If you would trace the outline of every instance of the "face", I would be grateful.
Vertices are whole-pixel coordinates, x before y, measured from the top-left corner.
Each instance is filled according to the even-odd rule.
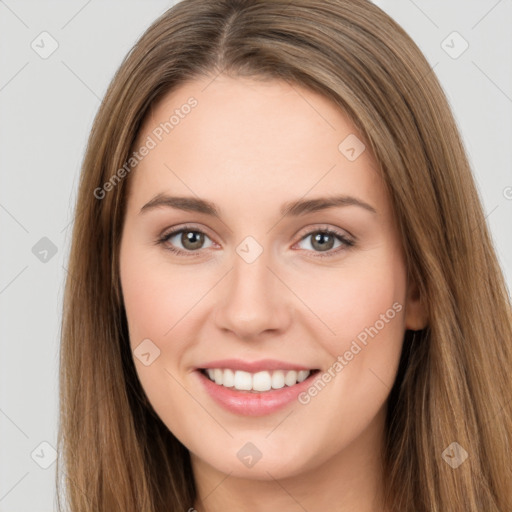
[[[138,136],[141,160],[132,173],[120,250],[120,275],[134,361],[141,384],[159,417],[190,451],[195,464],[236,476],[257,479],[282,478],[312,470],[351,450],[371,433],[382,432],[386,399],[395,378],[405,329],[421,329],[421,310],[408,279],[400,239],[387,192],[367,144],[347,117],[327,98],[286,82],[220,77],[191,81],[164,97],[149,114]]]

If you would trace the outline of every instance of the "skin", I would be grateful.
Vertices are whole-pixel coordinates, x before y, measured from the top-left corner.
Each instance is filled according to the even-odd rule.
[[[148,337],[161,353],[148,367],[134,356],[137,372],[146,394],[161,419],[190,452],[199,499],[191,506],[200,512],[228,510],[262,511],[277,510],[313,512],[323,510],[382,512],[381,458],[386,402],[397,371],[405,329],[422,329],[427,321],[415,285],[407,282],[403,251],[390,200],[369,147],[353,162],[338,150],[339,143],[352,133],[363,139],[351,121],[325,97],[288,83],[222,76],[194,80],[169,93],[153,109],[139,132],[139,145],[192,95],[199,103],[141,161],[131,176],[127,208],[120,249],[120,274],[132,349]],[[203,389],[194,368],[211,360],[234,357],[249,360],[275,358],[327,371],[366,327],[373,326],[396,302],[402,307],[350,362],[306,405],[296,402],[275,413],[258,417],[237,415],[218,406]],[[287,219],[279,213],[283,202],[327,196],[346,193],[372,205],[376,214],[354,205],[330,208]],[[198,197],[214,202],[221,212],[221,219],[200,213],[164,207],[139,211],[159,193]],[[206,234],[203,245],[184,244],[180,233],[162,244],[154,242],[162,235],[187,223]],[[351,248],[336,239],[322,251],[312,238],[324,228],[335,229],[356,242]],[[264,251],[250,264],[237,254],[236,248],[250,234]],[[263,457],[251,468],[243,465],[236,454],[248,440],[257,446]],[[171,245],[199,256],[175,255],[165,248]]]

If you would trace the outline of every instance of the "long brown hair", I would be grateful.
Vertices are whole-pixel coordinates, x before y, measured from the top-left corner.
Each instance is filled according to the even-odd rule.
[[[95,120],[84,159],[79,188],[64,301],[60,371],[60,413],[57,485],[72,512],[151,512],[187,510],[197,498],[188,450],[175,438],[152,409],[139,382],[132,359],[119,280],[118,255],[129,174],[100,196],[97,192],[127,162],[149,107],[185,81],[222,72],[232,75],[280,79],[309,88],[330,99],[351,118],[366,139],[381,166],[401,232],[408,269],[428,310],[428,327],[412,336],[407,330],[398,376],[389,398],[385,448],[387,507],[396,512],[501,512],[512,510],[512,412],[512,325],[510,300],[491,240],[465,151],[444,93],[426,59],[408,35],[384,12],[367,0],[184,0],[167,11],[148,29],[122,63],[107,92]],[[470,456],[455,469],[442,458],[446,448],[456,441]]]

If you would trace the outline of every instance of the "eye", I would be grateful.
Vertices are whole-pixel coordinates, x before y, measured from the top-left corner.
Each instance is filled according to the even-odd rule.
[[[344,234],[332,229],[320,229],[315,231],[311,231],[304,236],[299,243],[306,241],[309,239],[312,240],[307,244],[312,248],[313,252],[320,253],[313,256],[318,257],[326,257],[335,255],[341,251],[351,247],[354,245],[354,241],[350,239]],[[339,243],[335,250],[332,250],[336,242],[337,240]],[[307,246],[305,250],[310,250]]]
[[[184,226],[178,229],[175,229],[161,236],[156,242],[162,245],[168,250],[176,254],[186,256],[200,256],[201,249],[210,248],[213,244],[207,234],[197,228]],[[328,228],[311,231],[301,238],[298,244],[302,243],[310,239],[309,246],[302,249],[315,253],[313,257],[329,257],[337,255],[340,252],[353,246],[355,242],[343,233]],[[210,245],[204,245],[206,239],[210,240]],[[337,240],[339,245],[335,246]]]
[[[202,231],[196,228],[188,227],[184,227],[167,233],[157,240],[157,242],[165,246],[165,248],[172,252],[189,256],[196,256],[188,253],[198,252],[200,249],[207,248],[203,246],[206,238],[211,241],[207,235]]]

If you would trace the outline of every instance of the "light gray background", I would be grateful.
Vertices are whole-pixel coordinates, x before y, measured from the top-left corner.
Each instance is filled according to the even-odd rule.
[[[1,341],[0,356],[0,512],[54,511],[54,464],[51,447],[56,445],[58,396],[58,358],[62,292],[66,271],[73,209],[80,166],[91,124],[106,88],[125,54],[152,21],[175,2],[155,0],[137,1],[48,1],[0,0],[0,223],[2,232],[0,274]],[[376,2],[405,28],[424,52],[441,81],[455,113],[471,161],[508,286],[512,290],[512,150],[512,44],[510,30],[512,23],[512,0],[431,0],[380,0]],[[53,54],[44,59],[30,45],[42,52],[51,49],[51,38],[39,35],[46,30],[59,45]],[[49,241],[39,241],[46,236],[58,252],[43,253]],[[464,48],[464,39],[470,47],[457,58],[452,58]]]

